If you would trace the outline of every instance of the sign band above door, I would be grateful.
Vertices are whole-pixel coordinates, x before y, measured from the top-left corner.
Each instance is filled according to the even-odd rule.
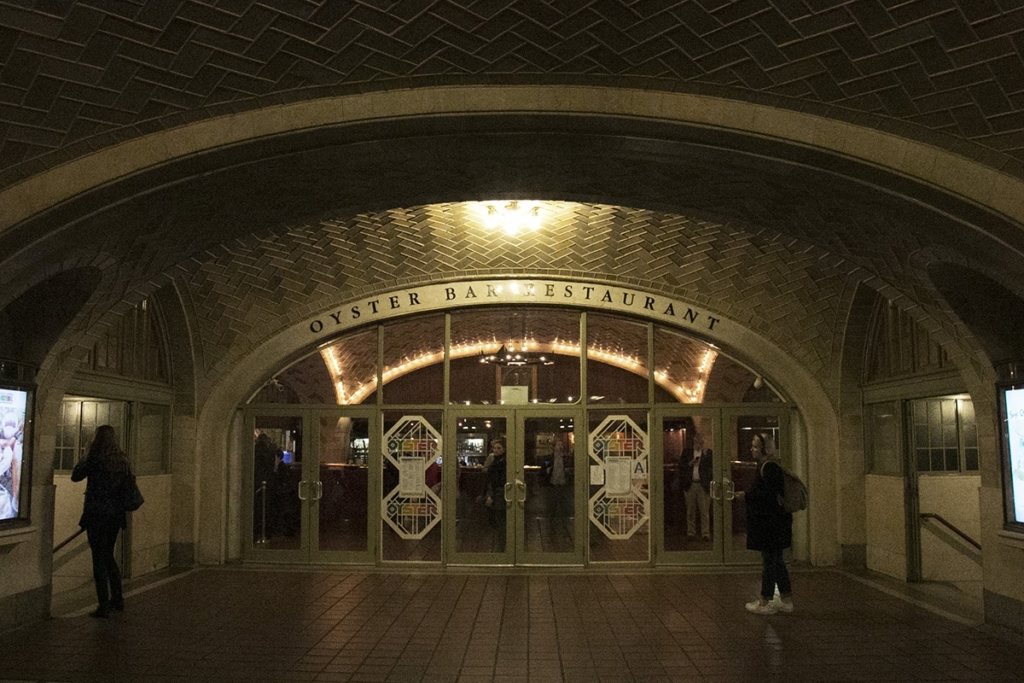
[[[506,305],[515,304],[573,306],[628,314],[698,331],[707,336],[719,336],[727,322],[693,305],[661,295],[621,286],[576,280],[518,279],[494,279],[453,282],[390,291],[351,302],[336,310],[326,312],[309,323],[309,331],[314,335],[333,335],[354,327],[415,313],[444,310],[450,308],[481,305]]]

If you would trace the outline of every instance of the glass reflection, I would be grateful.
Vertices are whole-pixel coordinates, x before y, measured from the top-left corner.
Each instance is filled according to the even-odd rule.
[[[507,548],[507,512],[512,500],[512,492],[508,477],[507,422],[505,417],[465,417],[457,418],[456,448],[457,468],[457,486],[455,544],[457,553],[505,554]]]
[[[574,450],[574,420],[570,417],[526,418],[524,428],[524,456],[522,470],[523,493],[517,492],[517,496],[523,496],[521,525],[526,553],[572,553],[575,547]]]
[[[715,530],[714,507],[711,503],[711,486],[714,476],[715,427],[713,418],[701,416],[670,417],[663,420],[663,458],[664,494],[663,509],[665,550],[690,552],[711,550]]]
[[[451,351],[450,398],[453,403],[499,405],[572,403],[578,401],[580,394],[579,329],[580,313],[572,310],[517,308],[453,312],[451,319]]]
[[[260,416],[256,418],[253,448],[254,495],[253,500],[253,542],[256,547],[267,550],[292,550],[300,548],[300,539],[302,503],[299,497],[299,488],[302,482],[302,418],[283,416]]]
[[[747,368],[721,353],[714,346],[671,329],[655,326],[654,333],[654,373],[657,403],[674,402],[697,404],[707,402],[723,402],[727,403],[780,402],[781,398],[764,379]]]
[[[384,402],[388,404],[439,404],[443,402],[443,352],[445,333],[445,319],[443,314],[411,318],[386,324],[384,328],[383,377],[383,388]]]
[[[320,550],[347,551],[365,551],[367,547],[369,420],[365,418],[326,416],[320,418],[319,441],[319,510],[318,541]]]
[[[648,350],[647,325],[616,316],[592,313],[587,315],[587,394],[589,403],[646,403],[648,399]]]
[[[577,403],[580,399],[580,311],[569,309],[507,307],[457,311],[451,314],[450,401],[457,404],[507,405]],[[654,400],[658,403],[777,403],[783,400],[766,379],[727,356],[712,345],[673,329],[654,325]],[[350,333],[279,373],[254,396],[250,403],[333,404],[348,405],[376,403],[377,328]],[[384,401],[389,404],[434,405],[443,403],[444,314],[436,314],[388,323],[382,327],[384,350]],[[588,402],[592,404],[647,403],[648,396],[647,324],[607,314],[588,313]]]

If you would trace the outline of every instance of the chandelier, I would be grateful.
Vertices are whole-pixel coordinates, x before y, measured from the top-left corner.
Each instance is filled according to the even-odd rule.
[[[527,332],[526,320],[524,315],[516,311],[511,311],[509,315],[507,340],[495,353],[485,353],[481,345],[479,359],[480,363],[511,367],[536,365],[554,365],[553,355],[549,355],[536,350],[538,345]],[[531,351],[532,346],[535,350]]]
[[[503,344],[496,353],[488,354],[480,353],[479,360],[480,363],[491,364],[511,367],[533,365],[554,365],[554,359],[544,354],[540,354],[528,352],[524,349],[518,352],[513,349],[509,349]]]

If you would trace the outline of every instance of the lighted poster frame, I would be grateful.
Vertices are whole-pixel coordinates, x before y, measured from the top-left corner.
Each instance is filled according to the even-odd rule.
[[[34,387],[9,383],[0,383],[0,528],[16,525],[29,520],[29,505],[31,485],[32,457],[31,429],[34,405]]]
[[[1002,436],[1002,455],[1004,487],[1005,515],[1005,523],[1024,530],[1024,384],[1014,384],[997,388]]]

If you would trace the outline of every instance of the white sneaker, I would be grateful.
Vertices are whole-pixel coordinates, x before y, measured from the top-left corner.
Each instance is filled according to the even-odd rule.
[[[776,611],[786,613],[793,613],[794,607],[792,600],[784,601],[779,596],[775,596],[771,604],[775,607]]]
[[[746,604],[747,611],[757,614],[767,615],[774,614],[777,610],[777,605],[773,602],[762,603],[759,599]]]

